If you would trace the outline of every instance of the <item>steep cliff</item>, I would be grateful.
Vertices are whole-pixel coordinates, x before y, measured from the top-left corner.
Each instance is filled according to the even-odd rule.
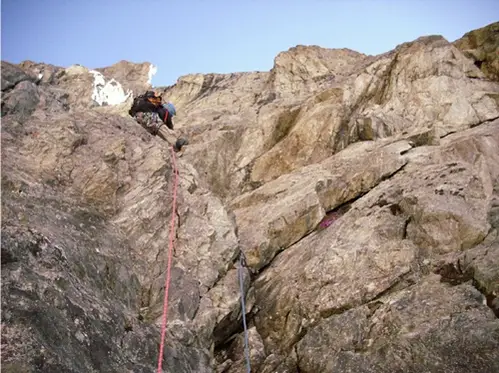
[[[490,47],[496,41],[479,29],[452,43],[439,36],[425,36],[376,57],[350,51],[300,45],[277,55],[272,71],[181,76],[174,86],[156,88],[177,106],[176,129],[191,141],[177,161],[180,179],[176,211],[172,211],[173,169],[170,149],[160,138],[151,136],[126,114],[133,96],[149,88],[154,66],[122,61],[110,67],[92,70],[76,65],[66,68],[28,61],[18,64],[2,63],[2,367],[7,372],[154,372],[158,356],[170,220],[173,214],[177,223],[163,371],[237,373],[245,370],[244,347],[237,258],[242,251],[247,259],[243,280],[252,372],[268,373],[385,372],[497,372],[499,368],[499,84],[493,72],[499,57]],[[477,64],[476,52],[487,49]],[[495,34],[496,24],[484,29]]]

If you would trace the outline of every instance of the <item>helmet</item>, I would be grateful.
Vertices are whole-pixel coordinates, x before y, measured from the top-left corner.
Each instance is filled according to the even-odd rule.
[[[166,109],[167,109],[169,113],[172,117],[176,115],[176,110],[174,104],[170,102],[169,102],[163,105],[165,108]]]

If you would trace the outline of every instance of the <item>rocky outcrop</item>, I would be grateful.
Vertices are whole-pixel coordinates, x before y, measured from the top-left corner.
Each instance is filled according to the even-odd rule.
[[[269,264],[277,252],[289,246],[314,230],[327,212],[367,192],[383,180],[400,170],[406,163],[404,155],[412,146],[405,140],[387,146],[377,147],[373,144],[363,143],[339,153],[321,163],[305,167],[295,173],[285,175],[253,191],[237,198],[231,203],[236,215],[241,243],[245,249],[248,263],[252,267],[259,269]]]
[[[129,106],[133,97],[151,88],[150,79],[157,69],[152,64],[148,63],[137,64],[126,61],[122,61],[109,67],[92,70],[80,65],[73,65],[66,68],[30,61],[24,61],[17,66],[2,61],[2,90],[6,91],[12,88],[21,81],[29,81],[35,84],[44,86],[48,92],[58,90],[65,95],[66,103],[69,109],[73,108],[77,110],[99,106],[116,106],[122,104]]]
[[[315,46],[309,46],[299,45],[277,55],[274,61],[274,65],[271,71],[269,83],[273,91],[279,96],[287,96],[290,98],[298,96],[307,96],[311,93],[322,91],[343,80],[357,71],[369,60],[366,55],[347,49],[328,49]]]
[[[122,85],[125,92],[131,91],[136,96],[152,88],[151,82],[152,76],[157,72],[157,67],[148,62],[138,63],[134,63],[122,60],[122,61],[108,67],[94,69],[101,73],[106,77],[110,79],[114,79]]]
[[[256,160],[251,171],[251,180],[255,182],[265,182],[305,165],[320,161],[357,141],[374,140],[402,133],[433,128],[438,136],[444,136],[448,133],[467,128],[499,116],[496,99],[499,93],[496,85],[476,80],[474,76],[481,76],[480,71],[450,44],[441,37],[428,37],[400,46],[393,52],[380,57],[342,86],[323,92],[303,105],[288,136]]]
[[[455,41],[454,44],[457,48],[464,52],[465,55],[473,60],[475,65],[481,69],[481,70],[488,79],[499,81],[499,22],[495,22],[485,27],[467,33],[461,38]]]
[[[470,285],[462,285],[450,288],[439,282],[438,276],[429,275],[411,288],[399,291],[396,295],[384,297],[382,301],[374,302],[325,319],[318,323],[296,346],[296,353],[299,369],[303,372],[333,372],[338,371],[375,372],[419,372],[423,371],[434,372],[458,371],[467,372],[492,372],[498,368],[497,362],[490,360],[498,346],[496,335],[498,331],[497,321],[482,303],[482,295]],[[459,357],[448,351],[460,351]],[[435,298],[440,299],[438,303],[433,302]],[[466,339],[462,338],[463,334],[467,335]]]
[[[38,63],[31,61],[27,60],[20,63],[19,65],[23,70],[36,77],[39,83],[53,84],[56,82],[55,78],[57,75],[64,68],[48,64],[42,63]]]
[[[481,243],[491,230],[489,215],[491,200],[496,197],[493,188],[499,177],[498,158],[499,134],[497,121],[453,139],[421,154],[418,148],[406,153],[408,162],[403,169],[351,204],[351,208],[331,226],[324,230],[309,235],[280,254],[256,281],[257,305],[262,307],[256,316],[255,322],[258,330],[267,331],[261,335],[271,351],[288,350],[320,320],[373,303],[390,304],[390,295],[418,284],[431,270],[432,263],[448,253],[465,251]],[[303,215],[302,220],[314,215],[304,209],[298,210],[282,199],[282,206]],[[477,149],[478,158],[469,158],[469,146]],[[487,307],[479,300],[476,305],[487,314]],[[370,371],[367,361],[360,371]],[[290,226],[282,232],[294,232]],[[323,369],[318,371],[334,371],[334,368]],[[299,367],[306,372],[315,370]],[[409,368],[417,372],[417,366]],[[378,348],[378,344],[374,343],[372,348]],[[318,360],[314,357],[304,359]],[[395,370],[387,367],[386,371]]]
[[[2,72],[1,81],[1,86],[2,92],[7,91],[15,87],[19,83],[23,81],[35,81],[36,79],[32,76],[27,73],[21,68],[13,64],[3,61],[1,67]]]
[[[395,135],[433,129],[437,137],[468,128],[499,116],[497,106],[498,84],[483,80],[484,74],[453,45],[439,36],[429,36],[399,46],[393,51],[374,58],[342,50],[331,53],[320,53],[320,49],[299,48],[287,53],[293,56],[299,50],[306,54],[302,60],[329,67],[330,74],[339,73],[331,84],[302,87],[308,95],[281,95],[275,83],[276,75],[280,76],[283,86],[291,89],[290,76],[301,77],[302,82],[312,81],[316,67],[299,75],[294,58],[281,56],[270,75],[255,73],[227,75],[190,76],[180,79],[177,85],[166,90],[166,95],[179,102],[179,118],[177,122],[192,140],[191,150],[186,156],[196,168],[206,173],[206,179],[219,196],[229,199],[301,167],[320,162],[356,142],[384,138]],[[348,63],[341,65],[337,60],[344,55]],[[352,73],[344,77],[338,72]],[[294,73],[285,74],[285,67]]]
[[[190,143],[176,159],[179,175],[176,210],[172,209],[174,178],[172,152],[160,138],[151,136],[126,114],[134,91],[146,89],[151,65],[120,62],[108,68],[90,70],[78,64],[65,68],[27,61],[17,66],[2,61],[2,368],[7,372],[153,372],[157,364],[171,218],[175,218],[175,238],[164,371],[236,373],[245,370],[241,301],[244,296],[252,371],[262,373],[355,371],[360,372],[496,372],[499,368],[499,262],[499,84],[489,79],[459,43],[452,44],[439,36],[426,36],[378,56],[366,56],[353,51],[300,46],[277,55],[272,71],[225,74],[195,74],[181,77],[174,86],[156,88],[177,106],[176,130],[187,135]],[[242,251],[248,267],[240,267],[238,257]]]
[[[158,313],[154,309],[161,290],[166,260],[162,236],[166,237],[171,213],[170,184],[171,166],[168,160],[168,151],[146,137],[142,130],[120,117],[86,111],[75,114],[62,113],[43,121],[33,119],[26,121],[20,131],[17,123],[8,116],[3,119],[3,193],[2,278],[5,329],[2,336],[10,347],[4,353],[4,361],[15,367],[24,361],[44,371],[115,371],[125,369],[147,372],[153,370],[157,356],[158,331],[153,325]],[[193,342],[192,329],[179,325],[182,335],[170,335],[164,364],[174,371],[209,371],[209,352]],[[193,304],[187,303],[192,297],[205,292],[189,273],[194,267],[178,262],[172,276],[180,297],[173,302],[171,314],[180,320],[195,313],[197,298]],[[220,271],[224,271],[223,259],[213,253],[209,260],[216,260]],[[188,222],[192,216],[184,203],[182,218]],[[222,249],[226,247],[221,239],[213,244]],[[16,341],[21,341],[27,350],[20,350]],[[217,234],[217,230],[210,225],[204,228]],[[144,230],[136,237],[137,228]],[[197,226],[203,228],[202,217]],[[183,251],[181,242],[176,250]],[[230,234],[222,230],[229,241]]]

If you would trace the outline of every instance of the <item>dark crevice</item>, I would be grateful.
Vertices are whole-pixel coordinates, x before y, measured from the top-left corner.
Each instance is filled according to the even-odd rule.
[[[370,300],[370,302],[376,301],[385,296],[392,293],[403,289],[409,286],[414,285],[414,282],[410,279],[408,279],[404,278],[411,274],[412,273],[408,273],[400,278],[396,281],[393,284]],[[405,284],[402,282],[406,282]]]
[[[142,291],[142,295],[141,299],[140,308],[147,308],[150,306],[150,302],[152,293],[152,288],[153,288],[152,284],[147,287],[148,288],[143,288]]]
[[[402,165],[402,166],[391,173],[388,174],[383,176],[382,177],[377,185],[373,186],[373,188],[371,188],[371,190],[375,188],[377,186],[382,182],[387,180],[391,178],[397,174],[404,170],[408,163],[409,162],[407,162]]]
[[[262,157],[264,152],[256,157],[244,167],[235,169],[231,174],[231,176],[236,174],[241,171],[244,171],[244,176],[243,176],[241,193],[246,193],[257,189],[263,185],[263,182],[256,182],[251,180],[251,175],[252,169],[258,159]],[[232,196],[228,198],[230,199],[236,198]]]
[[[271,138],[272,143],[270,148],[277,144],[286,137],[295,126],[297,122],[298,116],[301,112],[301,108],[300,107],[288,110],[287,110],[279,115],[276,125]]]
[[[499,298],[490,291],[489,291],[476,279],[474,267],[470,266],[463,267],[459,258],[455,263],[446,263],[438,267],[434,272],[435,273],[441,276],[440,281],[448,284],[451,286],[456,286],[465,283],[471,282],[471,285],[477,289],[485,298],[486,304],[493,312],[496,317],[499,318]]]
[[[365,301],[363,304],[369,303],[376,302],[381,298],[385,296],[399,291],[407,288],[415,284],[414,278],[411,278],[414,272],[410,271],[406,273],[399,276],[394,283],[371,299]]]
[[[395,280],[393,284],[373,297],[369,299],[365,299],[360,305],[354,305],[348,304],[343,306],[321,311],[320,315],[324,320],[332,316],[341,314],[362,305],[367,305],[372,312],[377,308],[383,303],[378,300],[381,298],[392,293],[402,290],[411,286],[415,284],[415,281],[410,277],[414,274],[410,271],[406,273],[401,275]]]
[[[454,130],[456,131],[451,131],[447,133],[444,135],[440,136],[440,139],[443,139],[460,131]]]
[[[402,239],[407,239],[408,237],[408,227],[411,222],[412,222],[413,218],[411,217],[409,217],[405,222],[403,232]]]
[[[368,303],[367,302],[367,306],[370,312],[371,312],[368,316],[368,318],[371,318],[379,307],[381,307],[384,303],[378,300],[375,300]]]
[[[235,249],[235,252],[233,257],[228,264],[228,269],[225,271],[219,271],[216,279],[210,287],[209,286],[207,292],[216,287],[219,283],[221,281],[225,278],[228,272],[232,269],[236,268],[239,264],[240,247],[239,249],[239,247]],[[250,286],[251,288],[251,284],[254,280],[254,275],[251,268],[247,267],[250,277]],[[196,313],[193,318],[194,318],[197,313],[197,310]]]
[[[231,314],[228,314],[226,318],[218,322],[213,332],[214,349],[215,353],[229,349],[230,345],[237,336],[244,332],[244,326],[242,320],[242,309],[240,314],[236,321],[231,319]],[[254,324],[254,314],[253,310],[245,313],[247,328],[250,329]],[[243,296],[247,297],[249,289],[247,290]]]
[[[495,296],[492,292],[487,291],[484,286],[480,285],[478,281],[474,279],[473,278],[472,283],[472,284],[479,292],[483,294],[486,300],[486,304],[492,311],[496,317],[497,318],[499,318],[499,297]]]
[[[298,353],[297,344],[297,342],[293,347],[295,353],[296,359],[296,373],[306,373],[302,371],[300,367],[300,358]]]
[[[346,112],[342,116],[341,122],[338,127],[338,131],[333,135],[331,140],[333,145],[332,153],[334,154],[339,152],[347,147],[357,139],[350,139],[345,135],[349,133],[350,127],[350,123],[368,102],[373,99],[375,102],[379,92],[379,89],[374,89],[370,94],[371,87],[374,83],[374,79],[372,78],[359,97],[355,103],[346,109]],[[378,72],[378,69],[374,74],[375,77]]]
[[[496,117],[486,120],[470,126],[472,128],[485,124],[492,122],[498,119],[499,119],[499,116],[496,116]]]
[[[14,252],[10,247],[6,247],[6,245],[2,245],[1,250],[1,263],[2,267],[7,264],[12,263],[19,261],[19,259]]]
[[[336,221],[338,219],[349,211],[353,202],[362,197],[360,194],[359,196],[340,205],[330,210],[326,211],[325,215],[319,223],[315,229],[316,230],[323,228],[326,228]]]
[[[241,328],[224,340],[218,343],[215,343],[214,348],[214,354],[216,355],[221,352],[224,351],[228,351],[230,348],[232,343],[237,336],[239,334],[244,331],[242,327]]]
[[[334,208],[327,211],[326,214],[333,212],[336,212],[342,215],[343,215],[349,211],[350,211],[351,207],[351,205],[359,199],[363,197],[366,193],[362,193],[357,196],[339,205],[334,207]]]
[[[273,264],[273,262],[277,257],[278,255],[293,245],[306,237],[312,233],[312,231],[304,236],[299,240],[298,240],[294,243],[284,248],[279,248],[276,252],[272,259],[269,262],[257,269],[257,268],[248,267],[249,270],[252,275],[256,277],[262,273]]]
[[[485,286],[481,285],[474,277],[471,281],[471,283],[475,289],[479,291],[485,298],[486,302],[486,305],[491,309],[494,314],[496,318],[499,318],[499,297],[493,294],[493,292],[487,290]]]
[[[470,128],[474,128],[479,126],[485,124],[492,122],[498,119],[499,119],[499,116],[496,116],[496,117],[485,120],[473,125],[470,125]],[[450,132],[444,135],[440,136],[440,139],[443,139],[451,135],[463,131],[450,131]]]
[[[174,213],[176,214],[176,222],[175,237],[173,247],[173,256],[176,256],[176,243],[178,242],[179,236],[179,232],[181,225],[181,221],[180,214],[178,211],[178,209],[175,209]]]
[[[441,276],[440,279],[441,282],[450,284],[452,286],[456,286],[474,279],[474,271],[472,267],[463,268],[461,265],[461,261],[458,259],[456,263],[446,263],[438,267],[434,272],[435,273]]]
[[[403,212],[400,206],[396,203],[389,205],[389,209],[392,215],[397,216],[403,213]],[[406,225],[407,227],[407,224]]]
[[[213,331],[213,339],[215,351],[225,350],[229,348],[230,343],[240,334],[244,332],[242,317],[236,321],[233,321],[227,318],[225,323],[223,319],[221,322],[219,322]],[[250,320],[247,313],[246,317],[248,324]]]
[[[348,304],[343,306],[324,310],[323,309],[320,313],[321,318],[326,319],[332,316],[337,315],[343,314],[345,312],[355,307],[352,305]]]
[[[374,98],[374,103],[380,105],[387,101],[387,97],[390,90],[392,84],[391,80],[394,73],[395,66],[397,65],[398,61],[399,52],[397,52],[390,63],[388,67],[388,71],[384,74],[384,78],[382,82],[382,85],[376,94]]]
[[[472,76],[466,75],[467,78],[473,80],[486,81],[490,81],[486,78],[484,78],[476,76]]]
[[[222,326],[223,321],[217,324],[216,328],[213,332],[214,350],[215,354],[218,352],[225,351],[229,350],[232,343],[236,337],[244,332],[244,328],[242,320],[242,314],[241,317],[236,320],[232,322],[229,322]],[[250,329],[253,325],[253,314],[250,312],[246,314],[247,329]],[[227,328],[231,330],[227,333]]]

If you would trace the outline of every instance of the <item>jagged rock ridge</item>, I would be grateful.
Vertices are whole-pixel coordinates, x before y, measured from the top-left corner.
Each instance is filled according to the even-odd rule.
[[[451,43],[439,36],[425,36],[379,56],[368,56],[352,51],[299,46],[277,55],[272,71],[184,76],[172,87],[159,88],[177,106],[179,131],[188,135],[191,143],[178,161],[180,180],[177,212],[171,210],[172,170],[169,150],[163,141],[148,134],[126,114],[132,95],[147,88],[153,65],[122,62],[107,68],[91,70],[77,65],[65,68],[26,61],[17,66],[2,61],[2,368],[8,372],[152,372],[156,366],[170,216],[176,214],[178,224],[172,280],[165,372],[244,372],[240,299],[236,259],[242,249],[250,266],[243,271],[253,372],[494,372],[499,370],[499,234],[499,85],[493,71],[498,55],[490,52],[498,25],[493,24]],[[487,57],[475,58],[481,47]],[[320,224],[334,214],[334,223]]]

